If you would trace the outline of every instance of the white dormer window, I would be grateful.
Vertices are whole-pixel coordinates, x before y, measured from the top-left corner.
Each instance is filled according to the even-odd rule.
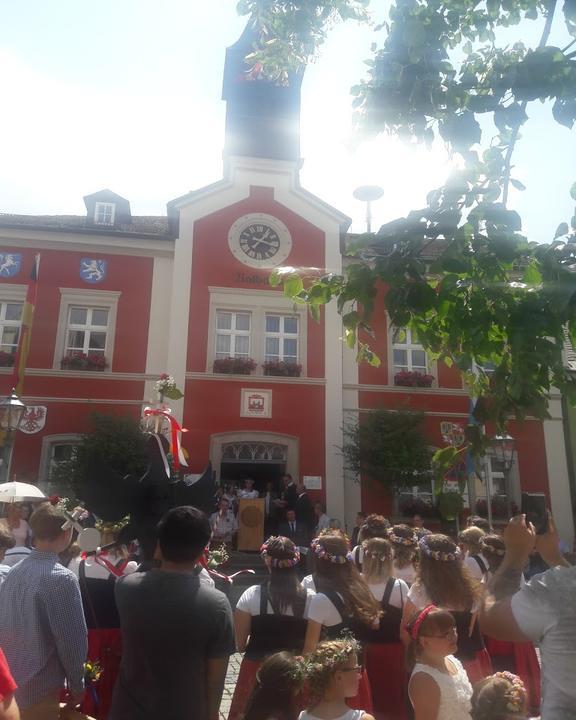
[[[95,202],[95,209],[94,220],[95,224],[103,225],[107,225],[109,226],[114,224],[115,210],[115,203]]]

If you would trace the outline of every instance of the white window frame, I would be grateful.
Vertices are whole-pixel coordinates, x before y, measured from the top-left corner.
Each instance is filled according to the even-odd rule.
[[[230,353],[225,357],[235,357],[249,359],[251,355],[252,346],[251,339],[253,328],[253,322],[252,313],[241,310],[235,310],[216,308],[216,316],[220,313],[231,314],[231,326],[230,330],[218,328],[216,322],[216,329],[214,339],[215,346],[214,349],[214,357],[218,360],[218,353],[216,349],[217,336],[226,336],[230,337]],[[236,337],[248,337],[248,354],[241,353],[237,354],[236,349]],[[250,328],[247,330],[240,330],[236,329],[236,315],[248,315]]]
[[[97,225],[110,226],[114,226],[115,217],[115,213],[116,207],[115,203],[105,202],[96,202],[94,212],[94,223]],[[99,215],[100,211],[105,216],[110,212],[110,221],[108,222],[99,219]]]
[[[411,361],[411,350],[425,350],[419,343],[395,344],[394,339],[395,330],[400,329],[393,325],[388,315],[387,319],[388,329],[388,377],[389,385],[395,386],[394,377],[396,373],[394,361],[394,349],[406,349],[408,353],[408,371],[413,371],[413,367]],[[426,374],[431,374],[434,378],[431,387],[438,388],[438,370],[436,361],[431,359],[426,352]],[[408,327],[403,329],[410,333],[411,340],[411,332]],[[413,389],[400,386],[396,386],[402,389]]]
[[[270,360],[274,360],[300,363],[300,317],[294,313],[288,313],[266,312],[264,316],[264,358],[263,362]],[[279,339],[279,353],[277,358],[266,355],[266,340],[269,338]],[[291,355],[287,361],[284,352],[284,339],[289,339],[296,340],[296,359],[294,360]],[[280,317],[280,327],[279,332],[271,332],[266,329],[266,322],[268,317]],[[297,333],[287,333],[284,329],[284,322],[285,318],[291,318],[296,319],[297,325]]]
[[[299,354],[298,362],[302,367],[301,377],[306,377],[307,371],[307,342],[308,322],[307,311],[305,307],[295,307],[292,301],[276,291],[260,290],[245,290],[238,288],[209,287],[210,302],[206,372],[213,373],[213,364],[216,357],[215,353],[216,341],[216,311],[251,312],[251,357],[258,365],[253,375],[262,376],[263,370],[262,365],[265,361],[265,318],[267,314],[294,316],[298,317],[298,350]]]
[[[39,484],[46,486],[50,483],[50,471],[52,467],[52,458],[53,448],[58,445],[80,445],[82,438],[82,434],[61,434],[47,435],[42,438],[42,445],[41,449],[39,470],[40,470]]]
[[[61,360],[65,356],[67,344],[68,322],[70,307],[88,307],[108,310],[108,318],[107,337],[105,355],[108,364],[107,371],[111,371],[114,352],[118,302],[121,295],[121,291],[88,290],[68,288],[60,288],[60,306],[53,364],[53,369],[61,369]]]
[[[24,304],[26,296],[27,286],[18,284],[2,284],[0,287],[0,304],[7,303],[5,304],[20,303]],[[19,325],[21,328],[21,320]],[[1,335],[0,337],[0,343],[1,341]]]
[[[67,323],[67,327],[65,343],[64,354],[71,354],[77,352],[88,354],[92,352],[103,355],[106,359],[109,343],[109,307],[103,307],[84,306],[69,305],[69,316],[72,309],[86,310],[87,315],[86,324],[72,323],[69,317]],[[106,339],[103,351],[99,349],[93,349],[89,348],[91,333],[105,333]],[[84,342],[82,348],[73,348],[69,346],[69,332],[84,332]],[[105,311],[108,313],[106,326],[101,325],[99,326],[92,324],[93,315],[94,311]]]

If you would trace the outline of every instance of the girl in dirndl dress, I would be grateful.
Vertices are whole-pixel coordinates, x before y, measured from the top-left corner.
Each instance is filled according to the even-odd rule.
[[[481,595],[481,585],[472,576],[470,572],[463,564],[463,555],[457,544],[446,535],[438,534],[431,534],[422,538],[419,543],[420,554],[417,577],[409,592],[404,608],[402,623],[403,641],[408,641],[407,626],[415,614],[431,604],[450,612],[454,618],[458,633],[458,647],[454,654],[462,663],[472,683],[479,681],[493,672],[490,657],[485,647],[477,618],[477,605]]]
[[[388,538],[394,549],[393,574],[397,579],[402,579],[409,587],[414,582],[416,575],[416,562],[418,554],[418,540],[414,528],[404,524],[399,524],[393,526],[389,532]]]
[[[526,690],[529,709],[534,715],[538,715],[541,701],[541,676],[540,665],[533,644],[529,642],[514,642],[497,640],[486,636],[484,639],[495,670],[513,673],[519,676]],[[490,580],[501,564],[505,554],[505,545],[503,539],[497,535],[485,535],[482,539],[482,555],[488,563],[488,571],[486,575],[486,583]]]
[[[256,683],[258,670],[266,657],[283,650],[291,651],[296,654],[302,654],[307,626],[306,613],[313,593],[300,587],[297,571],[300,555],[294,543],[289,538],[272,536],[262,547],[261,554],[271,575],[269,581],[249,587],[238,600],[234,618],[237,651],[245,653],[241,666],[227,720],[239,720],[244,715],[248,700]]]
[[[403,606],[408,594],[408,585],[403,581],[393,577],[393,550],[389,541],[381,538],[375,538],[363,543],[364,552],[363,576],[376,600],[380,603],[383,613],[378,630],[371,632],[366,647],[366,666],[372,690],[374,714],[378,720],[406,720],[408,711],[407,704],[407,677],[404,660],[404,647],[400,639],[400,629]]]
[[[308,622],[304,650],[306,654],[314,651],[322,637],[328,639],[341,639],[343,634],[351,633],[360,641],[368,637],[369,631],[378,627],[381,612],[379,604],[375,599],[355,566],[350,552],[347,537],[341,532],[336,531],[332,533],[326,533],[313,540],[311,547],[314,565],[316,569],[316,594],[312,597],[308,611]],[[358,695],[347,699],[349,707],[372,712],[372,699],[368,676],[364,668],[360,678]]]

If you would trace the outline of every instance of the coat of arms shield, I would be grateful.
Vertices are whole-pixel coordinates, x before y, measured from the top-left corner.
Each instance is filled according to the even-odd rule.
[[[33,434],[38,432],[44,428],[47,414],[47,408],[44,406],[32,406],[27,406],[18,429],[27,434]]]

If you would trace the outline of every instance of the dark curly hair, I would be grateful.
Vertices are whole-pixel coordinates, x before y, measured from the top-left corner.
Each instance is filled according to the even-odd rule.
[[[281,720],[297,720],[299,713],[299,705],[296,701],[298,693],[302,688],[305,677],[305,669],[303,660],[286,651],[283,651],[272,655],[265,660],[257,672],[256,683],[247,704],[244,720],[267,720],[271,717]]]
[[[361,527],[358,534],[358,542],[361,543],[363,541],[376,537],[386,538],[390,525],[389,521],[384,516],[373,513],[366,518],[364,523]]]

